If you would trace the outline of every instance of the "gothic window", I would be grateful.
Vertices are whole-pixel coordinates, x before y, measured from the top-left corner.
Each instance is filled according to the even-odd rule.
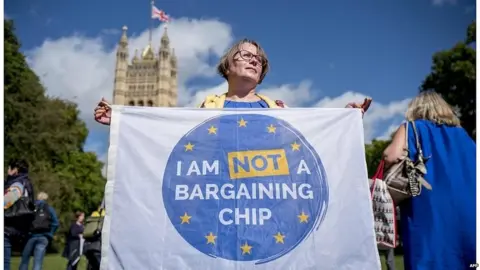
[[[134,106],[134,101],[129,101],[128,105],[130,106]]]
[[[149,100],[147,103],[148,108],[149,107],[153,107],[153,101]]]
[[[140,100],[139,102],[138,100],[138,106],[144,106],[144,102]]]
[[[171,77],[176,77],[176,71],[173,71],[172,69],[171,73]]]

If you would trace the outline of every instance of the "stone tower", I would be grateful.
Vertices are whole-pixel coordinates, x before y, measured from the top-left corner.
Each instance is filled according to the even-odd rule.
[[[115,77],[114,81],[113,104],[119,105],[140,106],[173,107],[177,106],[177,59],[175,55],[174,50],[170,48],[170,41],[168,37],[166,28],[161,39],[159,51],[156,55],[150,44],[146,46],[141,55],[139,57],[137,49],[130,63],[128,48],[127,27],[124,25],[116,55]]]

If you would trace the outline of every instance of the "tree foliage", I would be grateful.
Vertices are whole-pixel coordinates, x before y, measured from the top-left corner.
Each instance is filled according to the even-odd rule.
[[[373,177],[378,167],[383,155],[383,152],[389,144],[390,144],[391,140],[372,140],[371,144],[366,144],[365,147],[366,160],[367,164],[367,169],[369,178]]]
[[[451,49],[438,52],[433,56],[433,63],[431,72],[424,81],[421,87],[421,91],[433,90],[442,95],[447,102],[459,110],[462,125],[472,138],[475,138],[476,120],[476,51],[472,45],[476,40],[475,35],[476,25],[473,21],[469,26],[467,30],[465,41],[459,42]]]
[[[44,191],[49,194],[49,203],[56,209],[61,225],[57,238],[61,238],[70,225],[74,211],[80,210],[88,213],[97,208],[101,201],[103,194],[105,180],[101,173],[103,165],[94,153],[84,152],[83,148],[88,132],[85,124],[79,117],[79,111],[76,104],[62,99],[47,96],[45,90],[36,74],[29,67],[24,56],[20,51],[20,43],[15,35],[13,21],[5,21],[4,31],[5,37],[4,45],[5,49],[5,107],[4,114],[5,130],[4,134],[5,148],[5,162],[13,158],[23,158],[30,163],[30,176],[34,185],[35,192]]]

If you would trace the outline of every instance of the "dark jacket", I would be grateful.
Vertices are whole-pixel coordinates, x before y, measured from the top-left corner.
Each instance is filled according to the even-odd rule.
[[[16,219],[10,218],[4,218],[4,233],[10,236],[26,236],[31,225],[27,222],[20,222]],[[24,191],[22,192],[28,191],[28,198],[34,203],[34,190],[30,180],[27,174],[19,174],[14,176],[7,176],[7,179],[4,184],[4,195],[7,191],[9,187],[10,188],[13,184],[17,183],[21,183],[23,187]],[[8,212],[8,209],[4,210]]]
[[[32,237],[37,236],[44,236],[51,240],[53,239],[53,236],[57,230],[59,226],[59,221],[55,211],[53,207],[49,205],[48,204],[48,209],[50,214],[51,220],[51,228],[49,232],[32,234]],[[41,200],[37,200],[35,204],[40,207],[41,207],[41,205],[46,203],[46,202]]]
[[[74,221],[71,225],[69,230],[66,236],[66,242],[64,250],[62,254],[62,256],[70,260],[75,257],[80,256],[82,255],[79,248],[81,239],[80,236],[83,232],[84,228],[83,225],[80,225],[75,222]]]

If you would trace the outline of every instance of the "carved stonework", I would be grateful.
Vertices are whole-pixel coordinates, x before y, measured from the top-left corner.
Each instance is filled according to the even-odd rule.
[[[156,54],[154,48],[149,44],[145,48],[139,57],[137,49],[131,61],[129,59],[127,28],[124,27],[118,47],[115,71],[114,86],[114,95],[113,102],[114,104],[130,106],[162,106],[173,107],[177,106],[177,59],[174,51],[170,49],[170,42],[166,30],[160,42],[161,45]]]

